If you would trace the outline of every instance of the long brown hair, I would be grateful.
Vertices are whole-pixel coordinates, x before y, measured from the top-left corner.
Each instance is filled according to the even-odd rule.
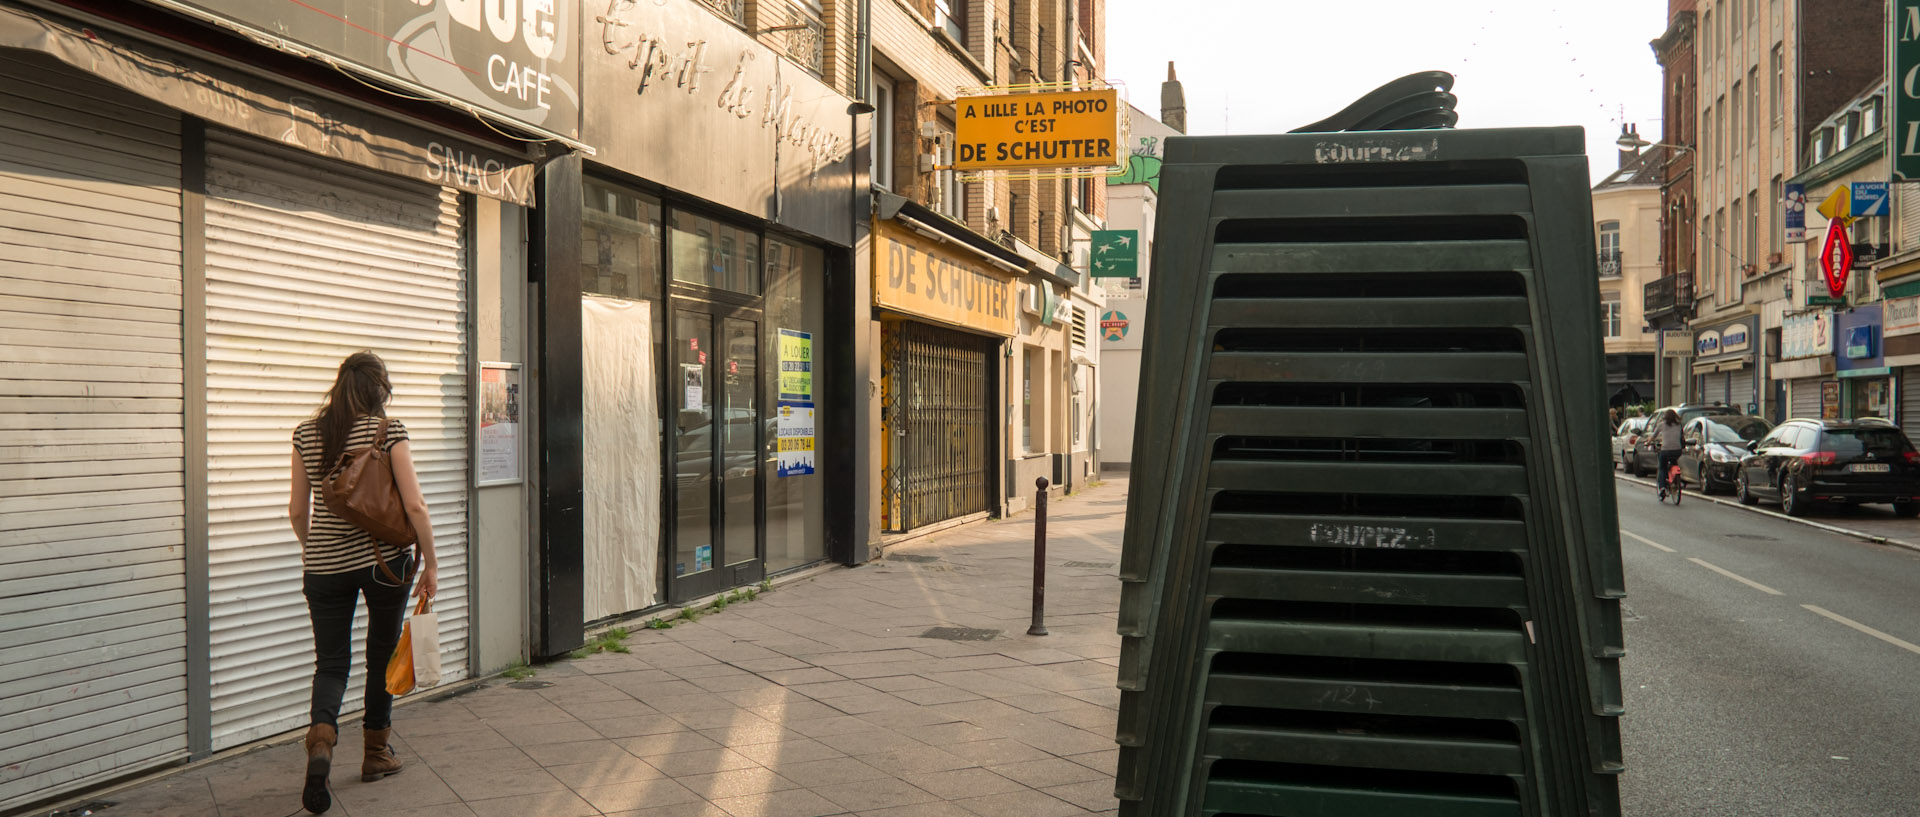
[[[335,382],[315,416],[322,443],[322,472],[331,469],[343,453],[355,422],[362,417],[371,416],[384,417],[386,403],[393,389],[384,362],[370,350],[350,354],[340,365]]]

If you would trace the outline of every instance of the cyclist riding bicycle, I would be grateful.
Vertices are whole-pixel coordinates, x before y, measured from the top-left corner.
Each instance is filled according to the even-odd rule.
[[[1669,486],[1669,476],[1677,463],[1683,448],[1683,426],[1676,411],[1669,409],[1661,413],[1650,431],[1655,436],[1655,446],[1658,452],[1656,472],[1658,480],[1660,498],[1665,499],[1670,487],[1676,489],[1680,486]]]

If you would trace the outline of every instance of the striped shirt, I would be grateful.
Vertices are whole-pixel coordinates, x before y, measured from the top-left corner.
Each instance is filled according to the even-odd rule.
[[[301,456],[312,491],[312,509],[308,536],[302,551],[304,571],[317,574],[338,574],[375,565],[372,547],[378,540],[335,515],[325,504],[321,491],[323,442],[315,419],[309,419],[296,427],[291,441]],[[368,415],[356,421],[343,451],[351,451],[370,447],[377,435],[381,418]],[[407,430],[399,420],[391,420],[387,428],[386,447],[389,452],[396,443],[410,439]],[[402,550],[378,542],[389,568],[398,573],[402,570],[399,560]]]

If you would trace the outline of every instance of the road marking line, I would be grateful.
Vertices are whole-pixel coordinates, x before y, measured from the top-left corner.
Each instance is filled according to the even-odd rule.
[[[1802,604],[1803,608],[1888,643],[1902,648],[1913,653],[1920,654],[1920,646],[1893,636],[1817,606]]]
[[[1625,530],[1620,530],[1621,534],[1666,553],[1678,553],[1675,549],[1658,543],[1652,540]]]
[[[1688,557],[1690,561],[1715,572],[1759,590],[1772,595],[1785,595],[1782,592],[1746,578],[1725,569],[1712,564],[1696,557]]]

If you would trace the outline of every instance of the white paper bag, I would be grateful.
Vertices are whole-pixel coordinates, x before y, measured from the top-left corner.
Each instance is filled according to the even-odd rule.
[[[423,600],[421,609],[416,609],[410,621],[410,638],[416,684],[416,688],[426,688],[436,686],[442,681],[442,670],[437,613],[431,609],[430,602]]]

